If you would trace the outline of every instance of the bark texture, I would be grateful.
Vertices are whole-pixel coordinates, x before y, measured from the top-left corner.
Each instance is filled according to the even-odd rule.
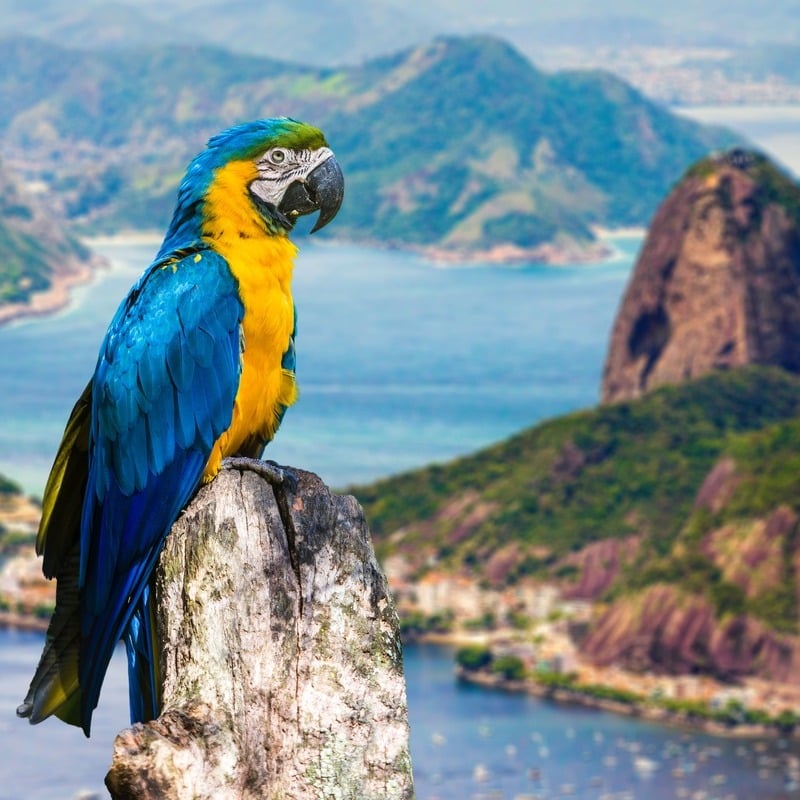
[[[317,476],[299,471],[297,491],[272,487],[255,473],[226,470],[202,490],[174,526],[161,557],[156,581],[158,637],[162,643],[163,713],[157,720],[122,731],[115,741],[113,764],[105,781],[114,798],[245,798],[389,800],[413,797],[405,687],[397,619],[384,576],[376,562],[362,510],[353,497],[333,495]]]

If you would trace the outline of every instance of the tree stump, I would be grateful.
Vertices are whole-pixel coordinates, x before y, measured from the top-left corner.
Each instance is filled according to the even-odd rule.
[[[363,512],[354,497],[333,495],[317,476],[297,470],[297,491],[275,488],[254,473],[226,470],[202,489],[172,529],[161,556],[156,578],[156,627],[162,647],[162,716],[148,724],[136,724],[118,735],[106,783],[113,798],[227,799],[232,798],[399,800],[413,797],[406,698],[397,618],[385,578],[375,558]]]

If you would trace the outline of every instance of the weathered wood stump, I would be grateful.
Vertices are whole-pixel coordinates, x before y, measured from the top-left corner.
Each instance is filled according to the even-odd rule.
[[[362,510],[353,497],[335,495],[313,474],[297,471],[297,492],[271,486],[255,473],[226,470],[201,491],[172,529],[161,557],[156,580],[157,630],[162,645],[163,713],[153,722],[131,726],[116,738],[112,766],[105,780],[113,798],[215,798],[245,798],[389,800],[413,798],[405,687],[397,619],[384,576],[376,562]]]

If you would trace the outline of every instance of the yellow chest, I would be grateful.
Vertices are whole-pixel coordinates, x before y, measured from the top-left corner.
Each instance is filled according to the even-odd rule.
[[[291,281],[296,248],[286,236],[270,234],[247,197],[242,195],[242,175],[223,175],[218,177],[208,196],[209,220],[203,228],[203,237],[226,259],[239,287],[239,293],[245,309],[242,326],[243,348],[240,380],[230,427],[219,437],[206,467],[204,477],[207,481],[217,473],[222,458],[237,454],[243,446],[255,438],[267,443],[278,428],[280,411],[294,402],[297,396],[294,375],[281,367],[281,361],[289,343],[294,324],[294,307],[291,292]],[[232,186],[225,186],[225,177],[232,178]]]

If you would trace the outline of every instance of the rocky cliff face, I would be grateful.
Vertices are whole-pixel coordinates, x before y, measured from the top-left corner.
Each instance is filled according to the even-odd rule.
[[[744,449],[737,460],[726,454],[718,460],[699,487],[691,517],[668,555],[637,567],[644,573],[640,588],[615,599],[600,613],[580,646],[585,656],[600,665],[619,664],[631,669],[672,674],[710,674],[727,681],[752,676],[799,685],[800,677],[800,629],[798,622],[800,591],[800,510],[780,499],[774,483],[753,475],[749,463],[752,450]],[[760,495],[758,514],[741,510],[742,496]],[[796,495],[796,479],[789,477],[785,494],[790,498]],[[597,567],[583,571],[577,585],[586,585]],[[774,436],[784,439],[791,437],[788,426],[776,430]],[[781,481],[794,472],[790,466]],[[771,467],[762,465],[761,474]]]
[[[686,594],[670,585],[657,585],[648,588],[635,597],[613,604],[592,628],[582,646],[583,653],[600,665],[620,664],[630,669],[676,675],[685,674],[710,674],[722,680],[733,680],[752,675],[767,679],[796,684],[800,681],[800,639],[796,636],[778,633],[750,614],[732,615],[720,619],[706,598]]]
[[[695,164],[656,212],[614,325],[603,377],[602,399],[605,403],[635,398],[660,385],[695,378],[710,371],[754,363],[778,365],[794,372],[800,371],[800,189],[761,155],[737,150]]]

